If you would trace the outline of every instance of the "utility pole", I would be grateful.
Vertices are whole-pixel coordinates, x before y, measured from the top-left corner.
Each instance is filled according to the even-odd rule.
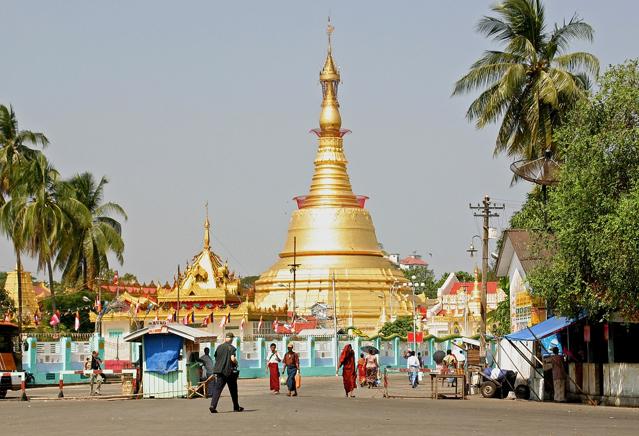
[[[175,322],[179,322],[180,308],[181,303],[180,300],[180,285],[181,277],[180,266],[178,263],[177,270],[177,280],[176,284],[177,290],[177,300],[176,313],[176,317]]]
[[[489,222],[490,218],[500,216],[493,210],[503,210],[506,206],[492,204],[488,195],[485,195],[482,204],[473,205],[469,204],[470,210],[478,210],[482,212],[475,212],[474,217],[483,217],[482,252],[482,271],[481,294],[481,303],[480,312],[481,316],[480,335],[480,364],[482,368],[486,366],[486,323],[487,301],[487,280],[488,270],[489,248]]]
[[[292,321],[295,321],[296,315],[296,272],[300,265],[296,260],[296,236],[294,236],[294,248],[293,252],[294,256],[293,263],[288,265],[290,267],[290,271],[293,275],[293,308]]]

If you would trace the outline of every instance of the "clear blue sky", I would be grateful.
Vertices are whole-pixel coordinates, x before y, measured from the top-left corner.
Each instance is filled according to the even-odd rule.
[[[480,226],[468,208],[468,202],[480,200],[485,193],[506,203],[506,216],[519,208],[530,185],[523,183],[510,188],[509,160],[492,158],[495,128],[478,131],[463,118],[471,98],[449,98],[453,84],[490,43],[473,31],[478,18],[489,12],[490,1],[425,2],[343,1],[308,2],[116,1],[105,2],[0,1],[0,38],[4,44],[0,70],[0,103],[13,104],[23,128],[46,132],[52,144],[46,153],[64,176],[87,170],[111,178],[105,196],[124,205],[130,216],[124,227],[125,264],[114,268],[135,273],[141,280],[166,280],[201,248],[204,202],[210,201],[214,249],[242,275],[258,274],[273,263],[284,242],[293,196],[308,192],[317,140],[307,132],[317,126],[321,93],[317,79],[326,51],[325,20],[330,11],[335,26],[334,53],[343,75],[340,96],[343,125],[354,132],[344,141],[355,193],[370,195],[369,204],[380,242],[390,251],[408,254],[415,250],[425,255],[437,272],[473,268],[465,250]],[[595,44],[574,46],[597,54],[603,66],[637,56],[639,6],[634,1],[546,1],[549,22],[560,21],[578,11],[596,30]],[[14,267],[10,246],[3,241],[0,247],[0,271]],[[507,216],[494,221],[499,229],[507,225]]]

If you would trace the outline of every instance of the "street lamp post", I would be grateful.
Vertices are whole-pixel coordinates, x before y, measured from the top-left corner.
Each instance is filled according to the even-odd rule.
[[[407,284],[412,288],[413,304],[413,351],[417,352],[416,343],[416,321],[417,319],[416,304],[415,300],[416,296],[416,291],[418,288],[422,289],[425,287],[425,283],[419,283],[415,281],[417,277],[414,275],[411,277],[412,281]]]

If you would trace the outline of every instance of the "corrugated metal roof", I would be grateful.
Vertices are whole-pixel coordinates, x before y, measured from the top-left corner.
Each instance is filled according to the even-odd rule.
[[[208,332],[181,324],[175,323],[159,323],[157,324],[151,324],[139,330],[133,332],[125,336],[122,340],[129,342],[139,342],[144,335],[151,334],[171,334],[179,336],[196,343],[207,342],[215,342],[218,336],[212,335]]]

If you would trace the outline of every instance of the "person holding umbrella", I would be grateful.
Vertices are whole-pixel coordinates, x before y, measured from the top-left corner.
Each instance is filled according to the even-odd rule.
[[[355,360],[355,354],[351,344],[347,344],[342,351],[340,356],[338,368],[343,367],[342,375],[344,388],[345,389],[346,397],[354,397],[353,393],[357,385],[357,376]],[[335,375],[339,375],[337,371]]]

